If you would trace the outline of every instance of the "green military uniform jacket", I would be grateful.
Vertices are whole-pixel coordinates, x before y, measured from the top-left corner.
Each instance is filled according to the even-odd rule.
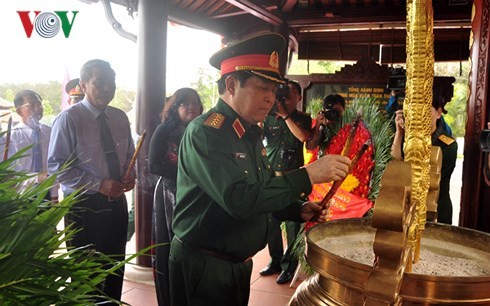
[[[438,201],[438,206],[437,210],[438,214],[438,222],[449,224],[452,224],[452,202],[450,196],[450,179],[455,167],[458,147],[457,143],[454,139],[443,132],[441,125],[440,124],[431,137],[432,145],[440,147],[442,152],[442,165],[441,172],[440,189]]]
[[[266,148],[268,158],[271,162],[271,165],[274,170],[282,172],[297,169],[304,165],[303,146],[303,142],[296,138],[289,128],[284,119],[273,114],[269,114],[264,121],[264,144]],[[310,130],[312,121],[310,116],[301,112],[295,110],[289,117],[298,125],[303,129]]]
[[[261,140],[261,131],[257,125],[251,126],[241,119],[233,109],[220,99],[215,108],[195,119],[188,125],[180,146],[177,182],[177,202],[174,213],[173,227],[176,237],[192,246],[226,254],[235,258],[243,259],[252,256],[265,247],[271,228],[272,212],[277,219],[300,221],[300,199],[311,192],[311,184],[304,168],[293,171],[283,176],[275,177]]]
[[[431,134],[431,145],[440,147],[442,152],[442,162],[440,186],[437,209],[437,221],[441,223],[450,224],[452,223],[452,202],[450,196],[450,179],[455,167],[456,162],[458,145],[455,139],[445,133],[440,121],[437,124],[437,129]],[[402,156],[404,159],[404,153],[402,149]],[[404,139],[401,145],[403,149],[403,145]]]

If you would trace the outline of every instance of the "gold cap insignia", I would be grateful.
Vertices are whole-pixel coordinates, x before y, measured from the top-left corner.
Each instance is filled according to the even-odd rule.
[[[279,68],[279,56],[277,52],[278,51],[273,51],[270,56],[269,61],[269,65],[274,68]]]

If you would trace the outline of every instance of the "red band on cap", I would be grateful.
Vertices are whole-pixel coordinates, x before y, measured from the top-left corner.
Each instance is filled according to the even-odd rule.
[[[68,93],[70,95],[83,95],[85,94],[81,91],[79,86],[74,87],[76,88],[71,89]]]
[[[271,55],[263,54],[248,54],[226,59],[222,61],[221,66],[221,75],[236,71],[245,70],[271,71],[280,74],[278,65],[275,64],[276,61],[271,61]]]

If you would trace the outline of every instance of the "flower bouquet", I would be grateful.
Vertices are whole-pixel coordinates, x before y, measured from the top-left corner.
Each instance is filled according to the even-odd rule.
[[[370,214],[380,187],[380,179],[387,164],[391,159],[390,151],[393,138],[393,131],[390,126],[390,121],[381,110],[379,103],[373,98],[355,99],[352,104],[346,108],[341,121],[329,129],[325,129],[326,139],[331,139],[320,151],[320,156],[327,154],[341,154],[347,156],[352,160],[356,157],[356,162],[352,164],[348,175],[328,202],[328,220],[363,217]],[[309,201],[321,202],[335,183],[331,183],[315,184],[308,198]],[[304,257],[304,250],[305,242],[303,229],[297,239],[294,251],[299,257],[303,267],[307,267]],[[356,156],[363,145],[368,144],[368,146],[360,156]],[[306,222],[306,229],[316,224],[313,222]]]

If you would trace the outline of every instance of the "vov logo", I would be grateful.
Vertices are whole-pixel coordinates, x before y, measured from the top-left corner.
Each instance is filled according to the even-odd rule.
[[[61,28],[65,37],[68,38],[71,32],[75,18],[79,11],[72,11],[73,15],[70,22],[68,18],[68,11],[59,11],[49,12],[33,11],[35,15],[32,20],[30,16],[31,11],[17,11],[25,31],[27,38],[30,38],[34,29],[38,35],[44,38],[51,38],[57,35]]]

